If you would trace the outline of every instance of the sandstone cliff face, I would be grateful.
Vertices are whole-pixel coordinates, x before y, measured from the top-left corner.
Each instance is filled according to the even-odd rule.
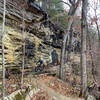
[[[45,65],[51,63],[51,53],[54,48],[52,46],[44,44],[44,39],[41,39],[32,33],[24,32],[17,28],[13,28],[9,26],[6,26],[5,29],[4,39],[5,49],[5,63],[6,67],[15,68],[21,68],[22,64],[23,54],[23,44],[25,40],[25,67],[32,67],[30,68],[36,67],[36,63],[37,63],[39,58],[41,57],[43,60]],[[36,34],[37,34],[41,36],[42,37],[43,37],[42,34],[41,33],[44,33],[45,35],[44,37],[48,37],[46,38],[50,37],[48,35],[48,31],[50,35],[51,34],[52,34],[48,28],[44,28],[43,30],[42,28],[40,33],[40,29]],[[1,46],[1,41],[0,44],[0,70],[1,68],[1,53],[2,55]],[[60,49],[56,49],[59,54],[60,54]]]
[[[6,14],[6,21],[4,38],[5,52],[5,64],[6,68],[20,68],[22,67],[23,53],[23,45],[25,41],[25,58],[24,56],[25,63],[25,67],[32,67],[30,68],[36,67],[39,58],[41,58],[43,60],[45,65],[51,63],[51,51],[55,49],[59,55],[60,58],[60,50],[62,41],[56,38],[55,40],[55,36],[54,27],[53,28],[51,24],[52,29],[49,27],[44,27],[43,23],[41,26],[41,22],[36,23],[37,21],[43,17],[43,15],[39,14],[37,10],[33,8],[33,12],[27,11],[28,10],[23,10],[20,6],[24,7],[26,5],[19,5],[20,0],[9,0],[7,1]],[[3,5],[3,0],[0,0],[0,31],[2,27],[2,23]],[[2,53],[1,40],[0,42],[0,68],[1,70],[2,60]],[[23,33],[22,29],[24,26],[25,30]],[[23,17],[24,19],[24,25],[23,22]],[[23,4],[25,3],[20,3]],[[34,23],[33,21],[34,19]]]

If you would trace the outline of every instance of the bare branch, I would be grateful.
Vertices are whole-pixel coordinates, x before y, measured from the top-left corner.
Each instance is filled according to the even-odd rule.
[[[73,5],[75,5],[75,2],[71,0],[68,1]]]
[[[78,0],[75,4],[74,6],[73,4],[68,14],[71,15],[73,15],[73,12],[76,11],[76,10],[79,5],[81,0]]]
[[[75,4],[76,8],[77,8],[81,1],[82,0],[78,0]]]
[[[100,16],[100,12],[99,14],[96,15],[99,16]]]
[[[69,3],[62,1],[61,1],[58,3],[62,2],[70,7],[71,5]]]

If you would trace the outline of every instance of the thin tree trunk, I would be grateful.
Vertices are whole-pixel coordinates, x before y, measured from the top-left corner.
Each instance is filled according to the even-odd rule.
[[[61,61],[60,70],[59,75],[60,73],[60,77],[63,81],[65,79],[64,74],[64,66],[65,58],[64,60],[65,56],[65,53],[66,49],[65,51],[66,47],[67,37],[69,35],[71,26],[73,22],[73,18],[75,14],[75,12],[80,2],[80,0],[78,0],[76,4],[73,5],[73,3],[70,9],[68,14],[69,18],[67,27],[67,31],[66,31],[63,39],[63,43],[61,53]]]
[[[4,7],[3,18],[2,31],[2,100],[5,100],[5,64],[4,51],[4,40],[3,35],[4,37],[5,24],[5,19],[6,11],[5,13],[6,9],[6,0],[4,0]]]
[[[62,49],[61,52],[61,59],[60,72],[60,77],[63,81],[65,79],[64,74],[64,63],[65,59],[64,61],[65,55],[65,51],[67,38],[67,37],[66,33],[64,36]]]
[[[23,46],[23,52],[21,53],[23,53],[22,66],[22,71],[21,84],[21,89],[23,87],[24,79],[24,74],[25,62],[25,44],[24,31],[24,25],[25,27],[24,18],[24,13],[23,16],[23,25],[22,34]]]
[[[97,80],[99,87],[100,85],[100,33],[99,26],[97,22],[98,21],[95,22],[96,24],[98,35],[98,54],[97,61],[99,62],[97,62],[96,75]],[[96,15],[96,17],[97,17],[97,16]]]
[[[95,75],[95,70],[96,66],[94,61],[93,58],[93,52],[91,43],[90,39],[90,35],[88,34],[87,33],[87,38],[89,46],[89,53],[91,58],[92,66],[92,72],[93,78],[95,83],[97,83],[97,81]]]
[[[68,45],[67,62],[70,61],[70,56],[71,56],[72,33],[73,33],[72,26],[71,26],[70,36],[69,36],[69,45]],[[73,24],[72,24],[73,25]]]
[[[47,11],[48,1],[47,0],[43,0],[43,2],[42,6],[45,11]]]
[[[87,72],[86,67],[87,69],[86,62],[86,42],[87,28],[87,12],[88,0],[82,0],[82,24],[81,25],[82,29],[81,32],[82,30],[81,43],[81,65],[82,77],[81,75],[82,79],[82,96],[86,96],[87,92]]]
[[[23,59],[22,68],[22,72],[21,83],[21,87],[23,87],[24,79],[24,74],[25,62],[25,41],[23,44]]]

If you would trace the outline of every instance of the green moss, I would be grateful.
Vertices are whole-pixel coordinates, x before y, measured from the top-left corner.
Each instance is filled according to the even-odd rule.
[[[88,87],[89,87],[93,86],[93,82],[89,81],[88,83]]]
[[[22,91],[16,95],[15,96],[13,99],[14,100],[25,100],[26,95],[25,91]]]
[[[31,90],[29,87],[26,93],[26,91],[22,91],[20,92],[16,95],[15,96],[13,99],[14,100],[25,100],[26,94],[27,96],[27,92],[28,94]],[[32,89],[36,88],[34,87],[36,86],[32,85]]]
[[[0,86],[0,91],[2,91],[2,86]]]

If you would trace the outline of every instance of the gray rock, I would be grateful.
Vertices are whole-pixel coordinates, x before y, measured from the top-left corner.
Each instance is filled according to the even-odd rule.
[[[87,100],[96,100],[94,96],[92,95],[88,95]]]

